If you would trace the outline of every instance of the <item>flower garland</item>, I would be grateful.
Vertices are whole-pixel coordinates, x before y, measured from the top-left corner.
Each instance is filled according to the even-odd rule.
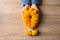
[[[35,10],[32,8],[28,9],[30,10],[24,10],[22,17],[22,19],[27,28],[27,31],[26,29],[24,33],[27,35],[33,36],[37,34],[39,32],[35,29],[36,27],[36,25],[38,22],[39,13]]]

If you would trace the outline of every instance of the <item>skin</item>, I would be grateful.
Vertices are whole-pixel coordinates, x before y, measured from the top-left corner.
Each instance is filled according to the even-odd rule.
[[[23,14],[23,11],[27,9],[27,11],[30,7],[31,6],[27,4],[27,5],[24,6],[22,12]]]
[[[39,10],[36,4],[32,4],[31,6],[28,4],[24,6],[22,12],[27,9],[28,10],[30,8],[32,8],[38,11],[39,11]]]
[[[36,4],[32,4],[31,7],[32,8],[38,11],[39,11],[39,10]]]

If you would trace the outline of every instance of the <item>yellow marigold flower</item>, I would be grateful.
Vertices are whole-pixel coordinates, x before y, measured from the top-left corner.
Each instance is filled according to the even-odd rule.
[[[25,35],[30,36],[31,36],[32,32],[31,32],[27,30],[24,31]]]
[[[37,35],[38,31],[36,29],[32,31],[32,35],[34,36]]]

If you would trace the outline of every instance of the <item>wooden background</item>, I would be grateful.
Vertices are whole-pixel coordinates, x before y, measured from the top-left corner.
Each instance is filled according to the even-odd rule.
[[[42,1],[42,5],[40,7],[42,14],[43,19],[42,20],[41,24],[39,25],[37,29],[39,30],[40,34],[41,35],[33,36],[25,36],[23,32],[24,32],[25,28],[25,26],[24,26],[22,21],[21,18],[21,11],[22,7],[21,4],[21,0],[0,0],[0,40],[60,40],[60,0],[44,0]]]

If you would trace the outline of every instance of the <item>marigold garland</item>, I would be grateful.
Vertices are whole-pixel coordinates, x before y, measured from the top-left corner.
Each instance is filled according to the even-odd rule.
[[[28,9],[30,10],[24,10],[22,17],[22,19],[24,23],[28,29],[24,31],[26,32],[23,32],[27,35],[32,36],[30,35],[35,35],[39,32],[35,29],[33,29],[37,26],[36,25],[38,22],[39,13],[35,10],[32,8]]]

